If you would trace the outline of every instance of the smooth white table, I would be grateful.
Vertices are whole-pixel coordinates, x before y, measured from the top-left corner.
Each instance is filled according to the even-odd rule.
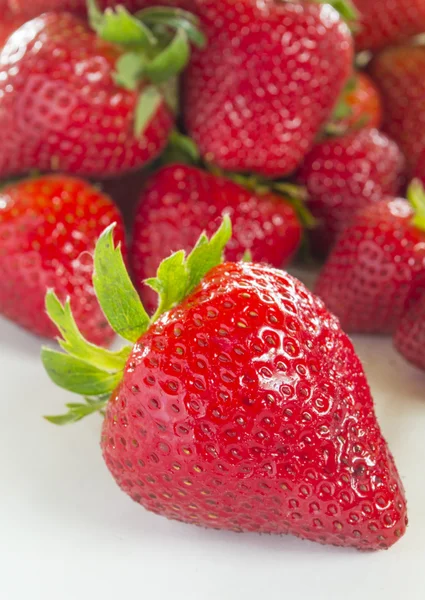
[[[410,524],[406,536],[389,551],[366,553],[321,546],[291,538],[215,532],[168,521],[147,512],[124,495],[115,484],[104,465],[99,449],[100,418],[95,416],[75,425],[61,428],[50,425],[40,415],[60,412],[70,396],[50,383],[39,361],[40,341],[0,318],[0,466],[0,600],[274,600],[423,600],[425,596],[425,374],[407,364],[393,349],[388,338],[355,337],[354,341],[369,377],[381,425],[395,456],[408,495]]]

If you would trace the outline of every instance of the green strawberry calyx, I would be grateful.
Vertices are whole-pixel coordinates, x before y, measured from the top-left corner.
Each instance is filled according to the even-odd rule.
[[[165,313],[182,302],[198,285],[210,270],[222,262],[224,249],[232,234],[232,228],[229,216],[225,215],[220,226],[210,239],[203,232],[192,251],[187,255],[181,250],[164,259],[159,266],[156,277],[147,280],[146,284],[158,293],[158,308],[153,316],[149,317],[132,283],[124,263],[120,246],[115,246],[113,237],[114,223],[105,230],[98,240],[94,253],[93,286],[100,305],[112,329],[120,336],[131,343],[116,352],[96,346],[86,340],[80,332],[73,316],[69,298],[62,304],[52,289],[46,293],[46,309],[48,315],[60,332],[59,344],[62,352],[44,346],[41,354],[42,362],[51,380],[60,387],[84,397],[84,402],[67,404],[68,411],[65,415],[45,417],[51,422],[60,425],[76,422],[88,415],[103,410],[113,392],[121,381],[127,361],[134,345],[147,330]]]
[[[190,12],[170,7],[153,7],[140,11],[134,15],[121,5],[101,11],[96,0],[87,0],[87,8],[90,25],[100,38],[123,48],[124,52],[117,60],[114,81],[119,86],[133,92],[140,91],[136,110],[135,125],[135,133],[137,137],[141,136],[164,99],[173,112],[177,112],[177,77],[185,68],[190,58],[192,44],[200,48],[205,47],[206,39],[199,27],[199,20]]]
[[[414,215],[412,219],[412,224],[416,227],[422,231],[425,231],[425,192],[424,187],[422,183],[418,178],[413,179],[408,187],[406,196],[414,210]]]

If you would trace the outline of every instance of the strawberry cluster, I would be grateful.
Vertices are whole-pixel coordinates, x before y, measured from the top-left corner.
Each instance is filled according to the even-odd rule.
[[[0,0],[0,181],[0,313],[41,337],[58,339],[62,350],[43,349],[43,364],[54,382],[85,399],[68,405],[68,413],[48,419],[57,424],[71,423],[97,411],[105,413],[101,446],[107,466],[122,489],[149,510],[184,522],[230,530],[293,534],[315,541],[365,549],[388,548],[403,535],[407,523],[405,494],[394,461],[378,426],[363,368],[346,333],[391,333],[397,349],[409,360],[425,370],[425,189],[425,52],[419,36],[425,29],[425,0],[331,0],[261,0]],[[280,269],[305,254],[322,263],[314,295],[298,281]],[[116,334],[131,343],[118,351],[107,350]]]

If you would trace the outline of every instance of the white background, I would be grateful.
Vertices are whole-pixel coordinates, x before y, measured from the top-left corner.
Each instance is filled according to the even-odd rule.
[[[145,511],[118,489],[103,463],[99,447],[100,418],[94,416],[78,424],[61,428],[49,424],[40,416],[60,412],[70,396],[49,382],[39,361],[40,341],[11,324],[0,321],[0,600],[240,600],[288,599],[293,600],[423,600],[425,596],[425,374],[405,363],[392,348],[390,339],[358,337],[354,340],[369,377],[381,426],[395,456],[407,493],[410,523],[406,536],[389,551],[367,553],[321,546],[292,538],[216,532],[168,521]]]

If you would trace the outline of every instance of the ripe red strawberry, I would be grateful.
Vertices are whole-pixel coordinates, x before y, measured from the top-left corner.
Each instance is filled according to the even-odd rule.
[[[48,288],[55,288],[59,296],[63,300],[69,295],[77,323],[86,337],[94,343],[107,345],[115,335],[107,323],[94,294],[91,282],[93,269],[91,255],[99,235],[108,224],[118,222],[117,239],[124,241],[124,233],[120,214],[110,199],[82,180],[56,175],[30,179],[8,185],[0,192],[0,314],[41,336],[53,338],[59,333],[44,311],[44,297]]]
[[[417,182],[411,184],[408,193],[411,204],[402,199],[389,199],[369,206],[359,212],[338,239],[318,279],[315,291],[323,300],[328,308],[339,318],[342,328],[348,332],[371,333],[392,333],[399,320],[413,281],[414,277],[425,269],[425,198],[421,186]]]
[[[199,11],[209,39],[207,47],[203,52],[195,52],[185,77],[184,94],[184,118],[189,133],[199,147],[204,159],[224,169],[236,171],[253,171],[268,177],[277,177],[293,171],[311,147],[317,133],[326,120],[351,70],[352,44],[349,30],[332,7],[326,4],[284,2],[247,0],[243,3],[238,0],[199,0]]]
[[[0,48],[2,48],[8,39],[12,34],[15,31],[25,23],[25,19],[20,16],[15,16],[7,13],[2,18],[0,22]]]
[[[412,37],[425,31],[425,0],[352,0],[359,12],[359,26],[355,38],[357,50],[363,50],[367,49],[374,50],[395,44]]]
[[[32,18],[45,12],[54,11],[58,12],[68,11],[77,13],[83,15],[86,11],[87,0],[33,0],[29,3],[28,0],[5,0],[10,10],[16,14],[22,15],[27,18]],[[193,10],[195,4],[194,0],[99,0],[98,4],[103,9],[120,5],[125,6],[129,11],[133,12],[153,6],[176,6],[188,10]]]
[[[191,166],[173,165],[162,169],[151,178],[143,194],[136,214],[131,253],[131,261],[136,283],[145,305],[151,311],[156,307],[156,294],[142,282],[149,277],[153,277],[163,259],[180,248],[189,252],[204,229],[209,235],[216,229],[218,220],[227,212],[232,218],[234,234],[226,249],[226,259],[234,261],[242,259],[245,251],[249,250],[254,260],[280,267],[288,263],[298,248],[301,240],[302,230],[294,208],[283,198],[271,192],[263,195],[251,192],[230,180],[212,175]]]
[[[187,35],[180,28],[173,41],[156,57],[146,63],[145,46],[153,43],[151,33],[122,9],[116,13],[111,12],[106,20],[93,8],[93,23],[101,36],[122,42],[122,22],[124,18],[133,36],[126,38],[130,53],[114,43],[103,41],[80,20],[68,13],[48,13],[24,25],[10,38],[0,54],[0,128],[2,132],[2,143],[0,147],[0,178],[35,168],[41,170],[59,170],[73,173],[107,177],[143,166],[160,152],[166,144],[173,122],[173,117],[158,86],[183,67],[188,45]],[[159,56],[168,60],[158,63]]]
[[[425,272],[421,272],[415,279],[412,285],[411,290],[405,304],[403,312],[394,335],[394,343],[396,348],[407,360],[421,369],[425,370],[425,355],[424,351],[425,337]]]
[[[425,47],[416,47],[405,46],[386,49],[375,57],[370,66],[370,72],[375,82],[381,90],[384,108],[384,120],[383,129],[398,143],[405,155],[409,166],[412,172],[421,153],[425,148],[425,135],[424,108],[425,84],[423,76],[425,69]]]
[[[181,251],[164,261],[151,285],[160,292],[159,311],[150,322],[114,247],[111,228],[102,236],[95,251],[95,286],[106,315],[120,333],[136,345],[127,348],[128,362],[111,352],[102,359],[68,339],[65,321],[61,325],[69,356],[45,348],[42,361],[54,381],[69,390],[95,397],[84,404],[71,403],[67,415],[50,418],[56,424],[74,422],[106,405],[98,396],[111,393],[106,409],[101,442],[105,462],[120,487],[145,508],[169,518],[218,529],[293,534],[318,542],[367,549],[389,548],[404,533],[407,521],[403,488],[392,457],[378,426],[366,377],[351,342],[322,303],[297,280],[264,264],[218,263],[231,228],[227,219],[210,242],[204,235],[187,259]],[[85,373],[95,368],[95,377],[69,377],[73,364],[81,370],[82,356],[86,365]],[[60,309],[60,304],[52,293],[46,298],[49,312]]]
[[[313,233],[313,239],[318,253],[325,254],[333,244],[337,236],[349,223],[356,212],[360,209],[381,200],[387,196],[397,194],[401,186],[404,166],[404,159],[396,144],[375,129],[364,129],[357,132],[350,133],[342,137],[328,139],[317,144],[305,159],[298,173],[298,180],[306,185],[309,197],[308,206],[318,222],[318,227]]]
[[[366,127],[379,129],[382,123],[382,103],[379,91],[369,76],[362,72],[356,72],[347,84],[340,101],[334,111],[333,119],[330,124],[334,130],[344,132],[351,129],[360,129]]]

